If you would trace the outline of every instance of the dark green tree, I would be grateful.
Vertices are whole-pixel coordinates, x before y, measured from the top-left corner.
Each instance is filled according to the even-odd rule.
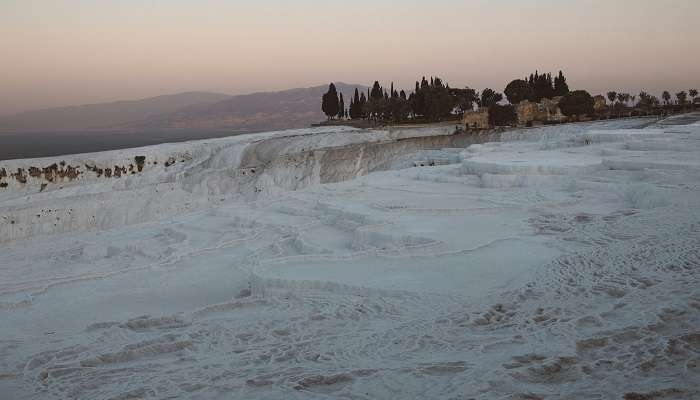
[[[353,119],[361,118],[362,114],[359,92],[357,88],[355,88],[354,96],[351,98],[351,102],[349,112],[350,118]]]
[[[368,100],[368,117],[373,119],[376,121],[382,119],[386,107],[385,92],[377,81],[375,81],[371,89]]]
[[[654,101],[658,102],[655,97],[651,96],[651,95],[644,91],[641,91],[638,96],[639,100],[639,101],[637,106],[644,110],[648,112],[652,110],[655,106]]]
[[[514,104],[504,105],[494,104],[489,107],[489,121],[490,125],[495,126],[509,126],[514,125],[517,121],[517,115]]]
[[[480,102],[478,92],[475,90],[467,87],[463,89],[450,89],[450,93],[455,100],[455,106],[457,110],[462,115],[464,112],[473,110],[474,104]]]
[[[329,120],[331,119],[339,113],[339,105],[337,93],[335,85],[332,82],[329,86],[328,92],[323,95],[322,100],[322,110]]]
[[[511,104],[516,105],[525,100],[532,98],[533,94],[532,90],[529,84],[525,80],[517,79],[509,83],[505,89],[504,92],[508,100]]]
[[[531,74],[527,81],[530,86],[532,90],[532,98],[529,100],[536,102],[540,102],[544,98],[552,98],[555,94],[555,90],[553,84],[552,77],[550,73],[545,74],[541,74],[537,71],[533,74]]]
[[[592,115],[594,112],[594,99],[587,91],[581,90],[576,90],[565,95],[559,103],[559,106],[563,114],[570,117],[576,116],[577,117],[588,115]]]
[[[427,86],[427,82],[424,76],[421,83],[416,82],[415,86],[415,90],[413,94],[411,103],[412,107],[412,110],[415,115],[421,115],[421,116],[425,114],[425,93]]]
[[[432,83],[428,93],[427,102],[428,109],[426,115],[430,121],[439,121],[445,118],[452,112],[455,103],[454,99],[450,94],[450,90],[449,85],[445,85],[439,77],[435,77],[430,79]]]
[[[545,79],[544,90],[543,97],[546,98],[550,99],[554,97],[555,95],[555,90],[553,80],[551,73],[547,73]]]
[[[569,88],[564,75],[562,71],[559,71],[559,75],[554,79],[554,95],[557,96],[563,96],[569,93]]]
[[[384,97],[383,96],[383,91],[378,81],[375,81],[371,89],[370,96],[370,98],[375,98],[375,99]]]
[[[619,93],[618,92],[617,96],[619,103],[620,103],[626,106],[627,103],[630,95],[626,93],[621,93],[623,92]]]
[[[670,93],[668,91],[664,91],[662,94],[662,98],[663,98],[665,104],[668,105],[670,101],[671,97]]]
[[[400,94],[393,90],[394,95],[389,98],[388,101],[386,116],[387,119],[393,122],[401,122],[406,120],[411,111],[411,107],[404,91],[402,90]]]
[[[429,82],[424,76],[420,83],[416,81],[415,90],[408,98],[411,111],[414,116],[421,116],[427,121],[439,121],[450,115],[456,106],[457,100],[456,92],[447,85],[438,77],[431,77]]]
[[[356,117],[356,113],[355,115],[356,109],[356,104],[353,97],[351,97],[350,104],[348,108],[349,114],[350,119],[355,119]]]
[[[481,107],[490,107],[499,102],[503,99],[503,95],[489,88],[487,88],[482,91],[481,96]]]
[[[653,96],[642,90],[639,95],[639,106],[647,112],[651,112],[660,105],[659,99],[655,96]]]
[[[617,98],[617,92],[613,91],[609,91],[608,93],[607,91],[607,97],[610,102],[611,102],[611,106],[614,104]]]
[[[358,108],[358,117],[363,119],[368,118],[369,113],[368,106],[368,101],[363,91],[360,96],[359,106],[357,106]]]

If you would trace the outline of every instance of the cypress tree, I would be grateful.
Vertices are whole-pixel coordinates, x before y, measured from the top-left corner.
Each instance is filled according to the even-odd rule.
[[[359,92],[357,88],[355,88],[355,90],[353,98],[351,98],[351,101],[349,113],[351,119],[361,118],[361,108]]]
[[[372,87],[370,94],[370,98],[375,99],[379,99],[383,97],[383,91],[378,81],[375,81]]]
[[[375,81],[372,87],[367,100],[367,110],[368,116],[373,118],[376,121],[381,115],[383,111],[385,100],[385,92],[380,85],[378,81]]]
[[[546,81],[544,86],[545,90],[545,96],[543,97],[551,99],[554,95],[554,88],[553,81],[551,73],[547,73],[546,77]]]
[[[539,76],[537,72],[536,73],[535,91],[535,95],[537,102],[540,102],[545,96],[546,98],[546,77],[544,74]]]
[[[322,111],[326,114],[329,119],[331,119],[339,113],[339,105],[337,93],[335,85],[332,82],[329,86],[329,89],[327,93],[323,95],[322,100]]]
[[[358,117],[359,115],[363,119],[367,117],[367,96],[366,98],[364,92],[362,92],[360,98],[358,109]]]
[[[562,94],[568,93],[568,88],[561,72],[559,76],[553,79],[551,73],[541,74],[537,70],[534,74],[530,74],[530,76],[524,80],[530,88],[530,92],[531,92],[529,100],[536,102],[540,102],[544,98],[551,98],[558,95],[557,93],[561,92]]]
[[[338,118],[341,119],[344,117],[345,112],[345,108],[343,96],[342,91],[339,96],[338,111]]]
[[[569,88],[567,82],[566,84],[566,79],[562,71],[559,71],[559,75],[554,80],[554,95],[557,96],[563,96],[569,93]]]
[[[427,82],[424,76],[419,86],[418,82],[416,82],[416,87],[413,98],[412,104],[412,110],[415,115],[419,115],[424,116],[426,112],[426,106],[425,99],[427,90],[428,92]]]

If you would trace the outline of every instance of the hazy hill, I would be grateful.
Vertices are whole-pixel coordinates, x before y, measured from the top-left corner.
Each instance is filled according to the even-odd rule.
[[[91,131],[107,129],[138,131],[184,129],[193,130],[217,130],[222,129],[244,132],[306,127],[325,118],[320,108],[322,94],[327,91],[327,84],[315,87],[291,89],[277,92],[267,92],[233,96],[223,94],[203,92],[192,92],[161,96],[139,100],[57,108],[27,112],[0,119],[0,131],[11,132],[34,131]],[[366,86],[337,83],[337,89],[344,94],[347,108],[355,87],[366,91]]]
[[[160,114],[169,113],[188,106],[213,103],[231,97],[225,94],[204,92],[187,92],[176,94],[159,96],[145,99],[55,108],[32,111],[22,113],[0,119],[0,130],[11,131],[50,131],[87,130],[109,128],[130,122],[144,119]]]
[[[320,107],[322,94],[328,90],[328,84],[309,88],[299,88],[276,92],[266,92],[234,96],[215,103],[194,105],[171,113],[150,117],[140,121],[125,124],[122,128],[141,129],[234,129],[238,131],[257,131],[306,127],[310,124],[325,119]],[[336,83],[337,90],[343,93],[346,107],[350,106],[350,97],[356,87],[362,90],[366,90],[365,86]]]

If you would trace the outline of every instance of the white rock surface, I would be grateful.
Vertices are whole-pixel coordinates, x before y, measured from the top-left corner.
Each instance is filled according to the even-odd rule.
[[[567,125],[506,132],[501,143],[476,144],[460,151],[435,141],[435,146],[410,153],[405,141],[394,142],[388,132],[341,129],[281,132],[48,159],[0,162],[8,170],[65,161],[72,165],[124,165],[138,155],[146,155],[144,172],[107,180],[89,173],[74,181],[52,182],[39,192],[40,179],[0,189],[0,399],[242,398],[249,399],[392,399],[396,398],[467,399],[621,399],[629,393],[654,394],[658,399],[697,398],[700,369],[700,179],[696,166],[700,156],[700,125],[653,125],[650,132],[625,130],[652,122],[644,119]],[[454,164],[413,168],[410,160],[432,158],[450,159]],[[589,129],[598,140],[580,141]],[[178,161],[167,168],[162,164],[172,157]]]

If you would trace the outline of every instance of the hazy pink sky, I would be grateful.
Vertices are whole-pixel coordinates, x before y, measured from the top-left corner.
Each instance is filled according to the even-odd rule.
[[[367,0],[341,1],[217,0],[0,0],[0,115],[35,108],[139,98],[182,91],[203,90],[235,94],[323,84],[332,81],[368,84],[376,79],[387,85],[392,79],[397,87],[410,87],[422,75],[439,74],[454,87],[491,87],[501,92],[508,81],[536,70],[566,71],[571,88],[584,88],[596,94],[611,89],[638,92],[641,88],[653,92],[700,87],[700,0],[481,0],[467,1]]]

